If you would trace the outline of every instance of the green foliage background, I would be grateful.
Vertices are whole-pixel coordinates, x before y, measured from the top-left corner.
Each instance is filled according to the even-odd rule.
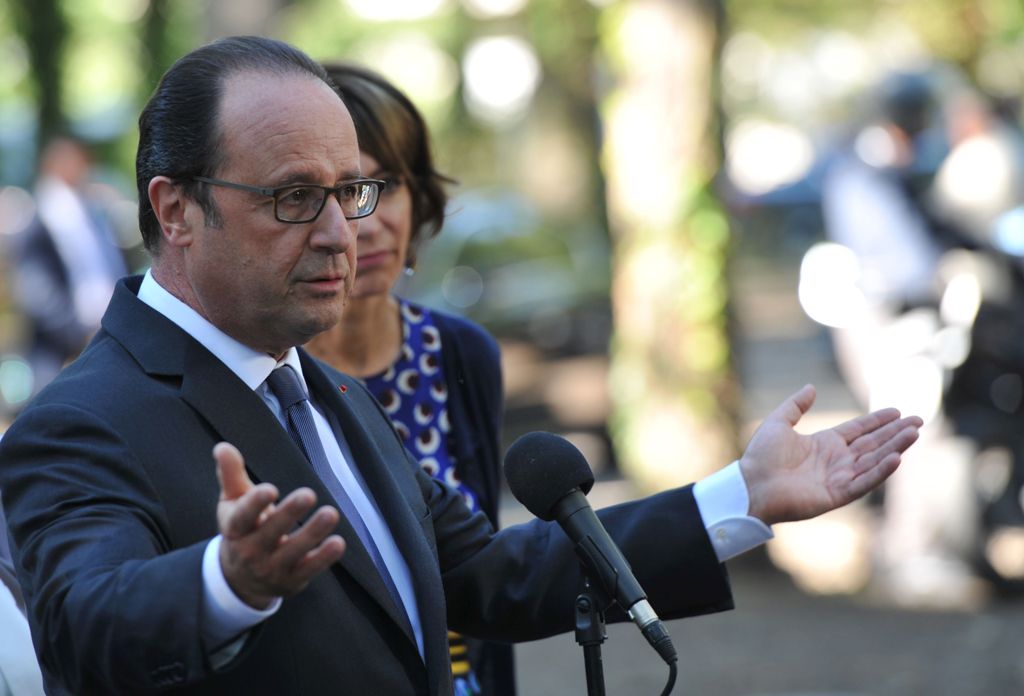
[[[595,248],[610,249],[606,263],[594,265],[593,273],[609,275],[617,328],[612,347],[612,431],[625,466],[651,489],[671,483],[662,470],[645,471],[647,426],[661,414],[679,422],[685,450],[706,452],[710,462],[737,452],[739,396],[731,350],[730,261],[737,239],[715,191],[722,160],[722,129],[745,110],[764,109],[764,103],[723,104],[719,69],[722,48],[733,35],[752,32],[776,47],[797,47],[828,29],[866,35],[897,23],[909,26],[936,57],[955,63],[987,90],[1013,97],[1024,91],[1024,8],[1018,0],[683,0],[532,0],[511,17],[479,20],[455,0],[427,20],[380,23],[359,19],[342,0],[277,0],[266,3],[273,11],[262,32],[292,41],[318,59],[366,58],[378,43],[407,32],[425,36],[448,54],[455,67],[474,38],[508,32],[528,38],[541,62],[542,80],[527,118],[499,127],[476,120],[464,105],[461,82],[447,99],[420,102],[435,135],[440,164],[469,188],[498,188],[532,196],[530,182],[551,163],[542,155],[552,144],[570,154],[569,173],[543,205],[539,229],[550,235],[580,236]],[[196,0],[0,0],[0,136],[0,184],[29,185],[34,171],[33,146],[68,128],[94,141],[107,167],[132,196],[136,116],[159,76],[178,55],[209,39],[210,5]],[[637,9],[687,14],[708,40],[708,59],[669,79],[696,81],[701,89],[694,98],[708,114],[682,139],[702,143],[691,151],[692,159],[674,171],[630,172],[635,187],[670,178],[679,198],[671,217],[656,221],[625,219],[608,210],[608,195],[622,190],[613,175],[621,167],[604,126],[620,100],[631,98],[624,88],[626,58],[644,46],[630,43],[620,31],[624,18]],[[632,264],[653,254],[666,261],[662,277],[648,279],[658,293],[628,287]],[[653,311],[655,331],[629,330],[631,312]]]

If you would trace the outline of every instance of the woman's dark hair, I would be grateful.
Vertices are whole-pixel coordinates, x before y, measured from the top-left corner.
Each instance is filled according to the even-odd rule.
[[[231,75],[246,71],[283,75],[293,74],[310,76],[330,84],[322,67],[299,49],[280,41],[262,37],[242,36],[220,39],[197,49],[182,57],[166,72],[140,115],[136,171],[139,206],[139,225],[146,248],[154,255],[159,252],[160,228],[148,198],[148,183],[156,176],[166,176],[179,182],[188,196],[200,203],[209,224],[217,224],[219,216],[206,187],[193,182],[193,176],[212,176],[222,164],[221,134],[218,130],[219,108],[225,82]]]
[[[408,97],[383,77],[373,71],[350,64],[331,62],[323,66],[353,118],[360,149],[376,159],[382,168],[399,176],[408,187],[412,198],[412,233],[407,257],[410,265],[414,263],[419,245],[438,234],[443,225],[448,197],[445,186],[455,181],[435,170],[428,129],[422,116]]]

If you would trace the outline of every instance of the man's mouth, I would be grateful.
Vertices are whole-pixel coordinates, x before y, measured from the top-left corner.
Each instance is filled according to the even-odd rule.
[[[308,278],[302,281],[320,290],[334,292],[343,288],[345,284],[346,276],[338,274],[325,274]]]

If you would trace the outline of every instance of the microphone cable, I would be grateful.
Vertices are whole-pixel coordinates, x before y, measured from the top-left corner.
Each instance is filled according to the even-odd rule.
[[[669,667],[669,676],[666,684],[660,696],[667,696],[672,692],[677,678],[678,666],[678,656],[670,637],[662,621],[657,621],[644,628],[643,632],[648,641],[655,649]]]
[[[675,659],[668,663],[669,667],[669,676],[666,684],[660,696],[669,696],[673,689],[677,678],[677,661]]]

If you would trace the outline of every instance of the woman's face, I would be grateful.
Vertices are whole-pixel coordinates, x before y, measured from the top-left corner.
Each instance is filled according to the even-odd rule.
[[[375,212],[370,216],[360,219],[357,246],[357,266],[355,283],[349,298],[354,300],[389,293],[405,267],[412,230],[412,199],[408,186],[397,174],[382,167],[375,158],[361,150],[360,155],[361,172],[364,176],[388,181],[388,185],[382,194]]]

